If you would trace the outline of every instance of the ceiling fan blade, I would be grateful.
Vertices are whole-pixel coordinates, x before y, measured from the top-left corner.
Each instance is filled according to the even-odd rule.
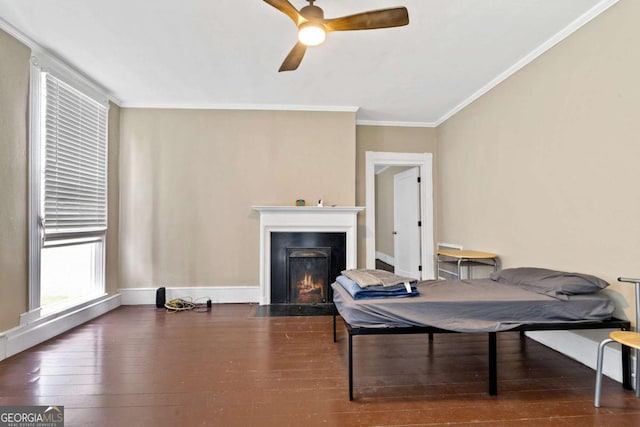
[[[331,19],[323,20],[327,31],[343,31],[387,28],[407,25],[409,23],[408,10],[403,6],[398,8],[385,9],[372,11]]]
[[[298,10],[287,0],[263,0],[267,3],[280,11],[288,16],[293,20],[296,25],[300,24],[301,20],[305,20],[300,14]]]
[[[292,71],[297,69],[301,62],[303,58],[306,51],[307,46],[301,42],[297,42],[296,44],[287,56],[279,69],[279,72],[286,71]]]

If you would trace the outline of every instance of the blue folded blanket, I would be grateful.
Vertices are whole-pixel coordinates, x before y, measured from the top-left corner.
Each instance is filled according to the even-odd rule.
[[[413,281],[409,283],[412,292],[407,292],[407,288],[404,284],[400,284],[392,286],[385,287],[381,285],[377,286],[369,286],[365,288],[361,288],[356,282],[342,275],[339,275],[336,280],[352,297],[354,299],[369,299],[392,298],[412,297],[419,295],[417,288],[417,281]]]

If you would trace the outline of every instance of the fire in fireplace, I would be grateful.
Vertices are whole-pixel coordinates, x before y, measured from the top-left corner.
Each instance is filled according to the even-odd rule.
[[[333,297],[331,284],[346,266],[346,233],[342,232],[272,232],[270,241],[271,293],[271,304],[288,304],[292,305],[332,303]]]
[[[331,248],[287,248],[288,299],[287,303],[298,304],[328,303],[327,297],[330,272],[331,252]]]

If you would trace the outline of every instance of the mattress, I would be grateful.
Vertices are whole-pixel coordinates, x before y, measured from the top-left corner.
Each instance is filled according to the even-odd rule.
[[[419,296],[411,298],[363,299],[355,300],[337,283],[332,283],[334,304],[345,321],[353,327],[386,328],[429,326],[456,332],[496,332],[509,330],[524,324],[541,323],[557,323],[599,321],[611,318],[615,307],[613,302],[602,292],[584,295],[572,295],[564,299],[560,299],[530,291],[508,283],[502,283],[489,279],[475,279],[471,280],[452,280],[424,281],[418,283]]]

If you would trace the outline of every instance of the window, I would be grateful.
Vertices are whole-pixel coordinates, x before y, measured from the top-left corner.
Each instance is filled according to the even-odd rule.
[[[102,259],[104,259],[103,249],[104,245],[101,239],[84,241],[80,239],[73,239],[68,241],[62,240],[53,240],[46,243],[41,252],[41,306],[46,308],[101,293],[104,288]]]
[[[42,67],[32,57],[31,98],[31,144],[30,249],[30,310],[53,312],[103,294],[105,270],[105,241],[107,226],[107,103],[99,101],[68,83],[72,78],[66,79],[49,67]]]

